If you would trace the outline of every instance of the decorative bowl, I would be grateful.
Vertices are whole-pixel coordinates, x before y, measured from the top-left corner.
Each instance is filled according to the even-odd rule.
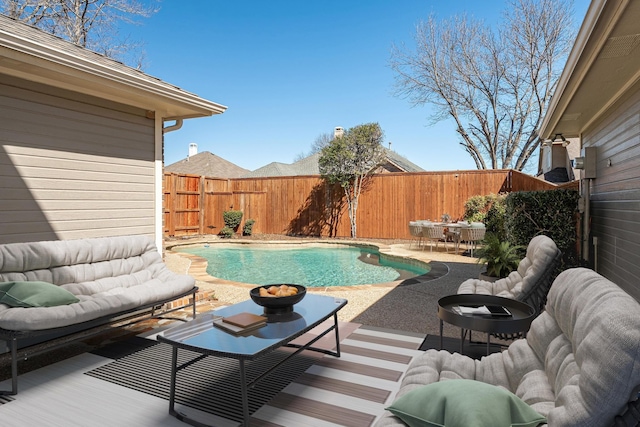
[[[261,286],[251,289],[250,294],[251,299],[257,304],[265,308],[265,313],[271,314],[273,313],[290,312],[293,310],[293,306],[304,298],[306,294],[306,287],[301,285],[286,284],[288,286],[298,288],[298,293],[290,296],[270,297],[260,296],[260,288],[268,289],[272,286],[281,286],[279,285],[267,285]]]

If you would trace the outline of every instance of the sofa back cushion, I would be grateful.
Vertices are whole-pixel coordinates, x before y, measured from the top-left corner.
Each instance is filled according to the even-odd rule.
[[[558,252],[558,248],[552,239],[544,235],[538,235],[533,238],[527,246],[526,255],[520,262],[516,271],[512,272],[510,276],[506,282],[510,284],[510,292],[516,300],[520,294],[528,291],[537,284],[553,263]]]
[[[134,275],[138,273],[149,275],[150,267],[154,264],[161,264],[162,260],[152,239],[146,236],[121,236],[117,237],[19,243],[0,245],[0,281],[42,281],[60,285],[96,281],[100,279]]]
[[[614,416],[620,412],[640,382],[640,304],[633,298],[613,283],[591,270],[578,268],[566,270],[557,277],[550,290],[545,311],[533,322],[526,340],[544,368],[544,375],[555,395],[555,404],[546,417],[550,426],[603,426],[611,424]]]

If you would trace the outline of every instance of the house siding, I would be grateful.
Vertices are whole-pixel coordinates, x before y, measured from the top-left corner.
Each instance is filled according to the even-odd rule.
[[[640,301],[640,284],[637,279],[640,275],[640,91],[636,92],[609,114],[607,119],[583,135],[583,147],[596,147],[596,176],[591,185],[591,236],[597,238],[597,250],[592,246],[592,260],[597,271],[619,285]]]
[[[56,96],[4,83],[0,78],[0,201],[0,243],[140,234],[153,236],[155,223],[154,206],[154,162],[155,158],[154,121],[141,115],[76,100],[71,96]]]

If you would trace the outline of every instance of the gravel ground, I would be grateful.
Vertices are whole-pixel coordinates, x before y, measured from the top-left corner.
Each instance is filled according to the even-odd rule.
[[[368,240],[295,238],[279,235],[257,235],[249,237],[222,241],[215,236],[203,236],[186,239],[174,239],[166,241],[165,262],[173,272],[193,274],[200,289],[208,291],[216,298],[205,303],[213,308],[246,300],[248,296],[249,285],[231,282],[206,276],[206,281],[200,279],[203,275],[190,270],[194,260],[176,252],[176,245],[203,243],[293,243],[343,243],[347,242],[372,243],[380,247],[381,252],[402,256],[406,256],[439,264],[444,273],[438,276],[429,274],[424,277],[386,284],[308,290],[308,292],[322,293],[347,299],[348,303],[338,314],[340,321],[351,321],[367,325],[419,333],[439,334],[439,323],[436,316],[438,299],[443,296],[455,293],[460,283],[469,277],[477,277],[481,269],[475,258],[447,252],[441,245],[439,249],[431,252],[428,247],[423,250],[410,245],[411,241],[401,240]],[[445,326],[445,335],[458,336],[459,329]]]

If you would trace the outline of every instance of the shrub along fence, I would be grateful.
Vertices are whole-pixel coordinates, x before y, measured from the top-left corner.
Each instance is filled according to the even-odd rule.
[[[544,234],[553,239],[556,244],[563,254],[563,262],[559,268],[558,273],[564,269],[581,265],[578,257],[579,251],[577,236],[580,236],[580,216],[578,210],[579,193],[574,189],[562,189],[552,192],[533,192],[525,191],[510,193],[505,200],[505,224],[507,239],[514,245],[526,246],[533,237],[539,234]]]
[[[350,226],[342,189],[336,186],[327,186],[319,176],[306,176],[224,179],[182,174],[164,173],[164,236],[179,236],[201,234],[218,234],[225,225],[223,215],[225,211],[238,210],[243,212],[242,222],[253,219],[253,233],[316,236],[350,237]],[[439,220],[445,212],[454,220],[463,217],[465,201],[472,196],[513,192],[557,189],[555,185],[512,170],[476,170],[470,171],[409,173],[387,173],[373,176],[360,197],[357,212],[358,238],[409,239],[408,221],[424,219]]]

